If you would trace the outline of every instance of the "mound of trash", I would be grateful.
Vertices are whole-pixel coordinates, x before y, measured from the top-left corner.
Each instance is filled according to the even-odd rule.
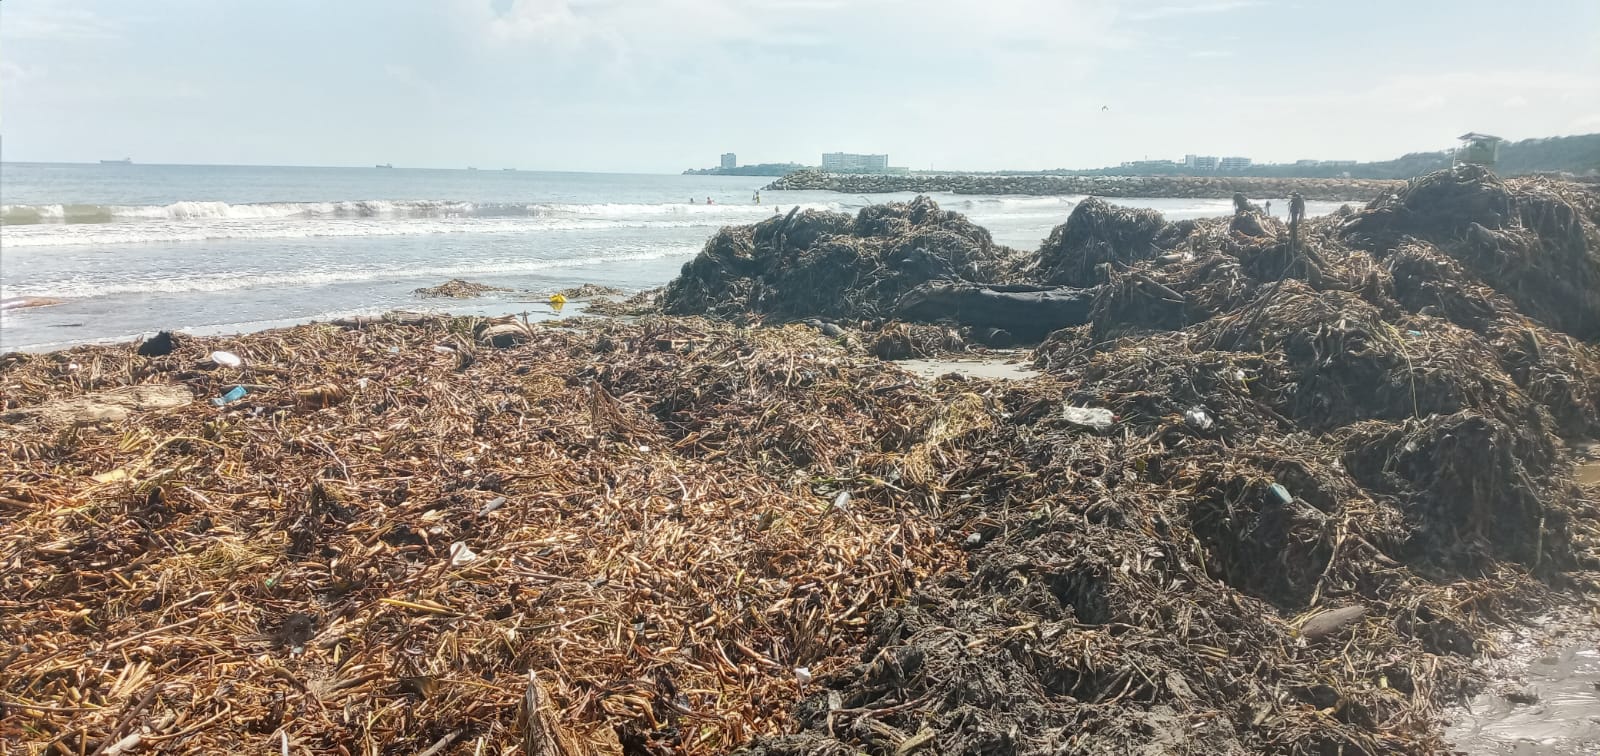
[[[830,679],[797,707],[798,731],[752,744],[750,754],[958,752],[1050,753],[1432,753],[1449,750],[1438,734],[1442,705],[1474,686],[1488,626],[1547,602],[1552,585],[1594,585],[1585,575],[1600,566],[1600,503],[1575,483],[1569,443],[1600,429],[1600,353],[1590,329],[1596,242],[1593,208],[1581,190],[1536,180],[1502,182],[1477,168],[1426,176],[1362,209],[1284,225],[1243,200],[1233,216],[1168,225],[1158,215],[1086,201],[1046,241],[1026,278],[1095,293],[1092,311],[1046,338],[1035,359],[1050,378],[987,393],[998,425],[943,445],[946,464],[937,484],[899,485],[931,503],[970,554],[968,570],[922,586],[907,605],[885,613],[856,667]]]
[[[1013,276],[1019,259],[1014,251],[993,242],[989,232],[954,212],[941,210],[934,201],[922,196],[910,202],[870,206],[853,217],[840,213],[796,208],[783,217],[775,216],[752,226],[724,228],[684,268],[662,296],[662,309],[669,314],[749,315],[785,318],[819,317],[858,320],[890,317],[901,296],[923,283],[944,280],[1004,282]]]

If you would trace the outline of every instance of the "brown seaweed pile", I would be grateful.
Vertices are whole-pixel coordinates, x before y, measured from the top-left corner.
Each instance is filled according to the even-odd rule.
[[[487,293],[509,291],[511,289],[457,279],[453,279],[437,286],[416,289],[413,293],[419,297],[428,298],[471,298],[481,296]]]
[[[47,355],[8,355],[0,365],[5,408],[0,426],[0,738],[31,752],[505,753],[523,740],[564,753],[725,753],[754,736],[782,732],[802,675],[831,675],[846,665],[874,615],[959,554],[916,509],[900,510],[884,484],[862,479],[863,460],[905,458],[945,409],[884,362],[853,358],[805,328],[745,333],[695,320],[568,328],[455,318],[305,327],[233,338],[185,338],[154,359],[127,347],[84,347]],[[503,349],[490,346],[504,327],[521,330]],[[219,349],[239,358],[234,368],[207,356]]]

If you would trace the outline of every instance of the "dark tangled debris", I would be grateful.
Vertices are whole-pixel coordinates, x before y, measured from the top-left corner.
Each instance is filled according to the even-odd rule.
[[[1557,592],[1590,590],[1600,559],[1594,492],[1575,485],[1569,441],[1600,432],[1600,358],[1594,328],[1597,202],[1580,188],[1537,180],[1505,182],[1470,167],[1427,177],[1362,209],[1306,221],[1295,233],[1244,202],[1234,217],[1182,223],[1085,201],[1032,259],[994,245],[983,231],[925,199],[845,215],[803,212],[720,233],[661,297],[667,313],[810,322],[809,326],[749,330],[678,316],[570,327],[441,319],[309,327],[230,340],[182,339],[167,357],[94,346],[0,363],[10,425],[1,425],[0,632],[24,639],[0,683],[4,733],[76,754],[139,736],[174,750],[264,750],[283,740],[313,751],[487,752],[841,754],[1426,754],[1441,751],[1440,707],[1481,683],[1471,659],[1493,651],[1487,630],[1545,605]],[[1009,294],[1064,285],[1091,297],[1081,322],[1054,332],[1034,353],[1045,376],[1018,382],[919,381],[860,352],[895,357],[963,348],[976,326],[894,320],[931,286]],[[206,398],[242,379],[194,366],[219,347],[241,355],[255,390],[222,410],[201,402],[86,426],[41,409],[136,385],[170,384]]]
[[[1084,201],[1016,279],[1094,290],[1096,302],[1086,321],[1055,333],[1036,353],[1052,379],[985,391],[996,426],[941,445],[942,470],[934,485],[900,485],[944,520],[953,540],[971,549],[967,571],[935,580],[884,616],[854,670],[829,679],[797,708],[798,731],[754,743],[751,753],[1150,753],[1432,753],[1438,751],[1440,706],[1477,684],[1470,659],[1487,651],[1485,628],[1540,604],[1552,587],[1588,586],[1597,561],[1594,499],[1576,486],[1563,440],[1600,431],[1600,366],[1591,328],[1600,254],[1593,194],[1541,180],[1502,181],[1471,167],[1426,177],[1363,208],[1309,220],[1296,233],[1244,203],[1233,217],[1169,225],[1154,214]],[[1097,436],[1057,418],[1064,406],[1104,407],[1116,415],[1116,432]]]
[[[667,314],[757,315],[793,319],[817,317],[858,320],[890,318],[902,294],[930,281],[957,280],[997,283],[1012,277],[1021,259],[1014,251],[993,242],[988,231],[923,197],[914,201],[866,207],[855,217],[835,212],[793,209],[786,216],[770,218],[753,226],[723,228],[668,287],[661,301]]]

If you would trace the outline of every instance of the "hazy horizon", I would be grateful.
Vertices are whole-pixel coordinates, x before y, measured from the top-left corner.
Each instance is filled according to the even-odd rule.
[[[579,172],[668,173],[714,165],[720,152],[734,151],[742,162],[816,162],[823,151],[888,152],[892,163],[920,170],[1086,169],[1192,153],[1247,156],[1258,162],[1328,159],[1380,160],[1448,148],[1463,131],[1490,132],[1513,140],[1600,132],[1600,4],[1558,0],[1520,9],[1478,0],[1431,9],[1391,3],[1322,5],[1241,0],[1176,0],[1154,3],[1018,0],[981,7],[945,0],[768,0],[443,0],[402,6],[370,0],[215,6],[186,0],[120,4],[104,0],[0,3],[0,137],[5,162],[86,162],[130,156],[141,164],[345,167],[481,168]]]

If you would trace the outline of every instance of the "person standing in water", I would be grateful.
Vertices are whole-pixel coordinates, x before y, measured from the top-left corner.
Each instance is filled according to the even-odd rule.
[[[713,204],[711,196],[707,196],[705,204],[709,205]]]
[[[753,196],[753,202],[758,205],[761,204],[760,191],[756,190]]]

